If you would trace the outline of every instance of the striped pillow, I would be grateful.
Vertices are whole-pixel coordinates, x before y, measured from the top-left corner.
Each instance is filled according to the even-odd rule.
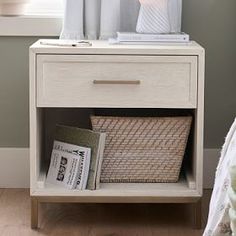
[[[138,19],[136,27],[136,31],[139,33],[151,33],[155,34],[166,33],[170,33],[171,31],[170,21],[168,11],[168,0],[139,0],[141,5]]]

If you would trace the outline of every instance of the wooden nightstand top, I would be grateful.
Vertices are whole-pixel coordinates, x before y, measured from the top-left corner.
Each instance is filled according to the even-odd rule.
[[[98,40],[94,41],[90,41],[92,44],[92,46],[86,47],[70,47],[54,46],[42,45],[39,40],[34,44],[30,48],[33,52],[41,54],[95,54],[102,55],[100,54],[121,55],[132,55],[130,54],[137,55],[201,55],[204,53],[204,49],[199,44],[194,41],[187,43],[164,43],[148,45],[143,44],[141,45],[129,45],[131,44],[124,45],[114,44],[112,45],[107,42],[109,41],[102,41]]]

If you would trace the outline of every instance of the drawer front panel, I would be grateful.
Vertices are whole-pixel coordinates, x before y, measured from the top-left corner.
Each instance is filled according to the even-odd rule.
[[[37,107],[120,107],[165,108],[195,108],[197,104],[197,56],[128,56],[106,55],[37,55]]]

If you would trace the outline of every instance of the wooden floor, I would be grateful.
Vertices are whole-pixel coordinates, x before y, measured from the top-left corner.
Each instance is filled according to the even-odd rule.
[[[60,204],[42,204],[40,208],[40,216],[39,221],[40,229],[36,231],[30,229],[30,203],[29,190],[19,189],[0,189],[0,236],[25,236],[44,235],[67,236],[143,236],[147,236],[151,235],[156,236],[202,236],[202,230],[196,230],[192,229],[192,224],[191,220],[192,216],[190,205],[150,204]],[[205,191],[203,202],[203,225],[205,225],[211,191]]]

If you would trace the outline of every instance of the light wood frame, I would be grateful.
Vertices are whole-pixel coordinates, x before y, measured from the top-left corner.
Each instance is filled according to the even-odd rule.
[[[32,228],[38,228],[38,204],[42,202],[68,202],[91,203],[189,203],[194,204],[194,221],[196,227],[200,227],[200,203],[202,195],[203,167],[203,134],[204,112],[204,66],[205,54],[204,50],[201,46],[194,42],[188,44],[154,45],[109,45],[104,41],[92,41],[93,46],[85,48],[71,48],[51,46],[42,46],[38,40],[30,49],[30,159],[31,181],[31,211],[32,215],[31,220],[31,224]],[[100,190],[91,191],[87,190],[83,191],[73,191],[45,185],[46,174],[42,169],[40,163],[43,151],[41,145],[43,137],[43,108],[54,108],[53,104],[42,105],[38,106],[37,96],[38,92],[37,82],[39,73],[42,73],[43,67],[38,66],[38,58],[49,56],[53,63],[53,59],[65,54],[67,58],[79,55],[96,55],[96,60],[99,60],[99,54],[103,59],[105,54],[111,58],[117,56],[147,56],[154,59],[158,57],[160,61],[162,57],[175,57],[178,63],[178,58],[189,57],[195,57],[197,62],[192,69],[196,71],[196,86],[194,90],[196,93],[196,104],[190,104],[189,106],[194,112],[194,137],[192,163],[192,170],[186,173],[186,179],[182,179],[177,183],[171,183],[163,184],[159,183],[149,184],[101,184]],[[155,106],[150,99],[150,104],[145,107],[150,108],[171,108],[175,109],[188,107],[185,102],[183,107],[179,104],[166,106],[166,104]],[[126,108],[138,107],[138,101],[136,106],[129,106],[128,102],[120,106],[122,108]],[[69,107],[77,107],[73,100],[73,105],[65,104]],[[117,105],[113,107],[119,108]],[[126,85],[126,82],[121,85]],[[57,105],[54,107],[61,107]]]

